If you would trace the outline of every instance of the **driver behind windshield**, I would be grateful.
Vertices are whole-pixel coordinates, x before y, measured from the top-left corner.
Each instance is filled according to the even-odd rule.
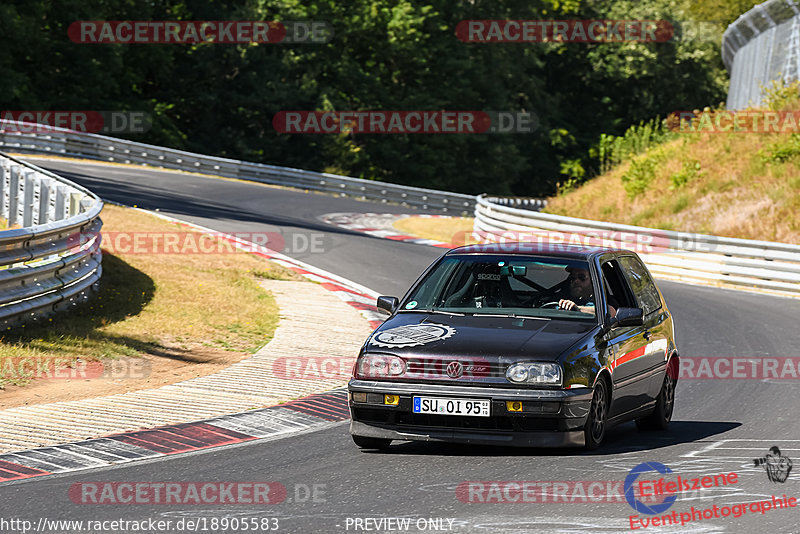
[[[575,311],[591,314],[595,314],[595,298],[593,294],[593,286],[589,271],[585,269],[577,267],[567,267],[566,269],[569,274],[567,278],[568,286],[569,298],[563,298],[558,301],[558,308],[566,310]],[[609,300],[608,308],[610,317],[616,316],[616,309]]]

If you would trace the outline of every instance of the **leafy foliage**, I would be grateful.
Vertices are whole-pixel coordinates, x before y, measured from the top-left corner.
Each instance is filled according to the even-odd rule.
[[[623,186],[627,193],[629,198],[633,198],[643,193],[649,188],[650,184],[655,178],[656,174],[656,170],[664,158],[663,150],[655,149],[644,155],[632,159],[629,169],[621,176]]]
[[[683,163],[682,169],[678,173],[673,173],[670,177],[670,189],[676,189],[682,187],[702,174],[701,165],[699,161],[695,160],[691,160]]]
[[[763,163],[781,163],[794,160],[800,155],[800,134],[792,134],[785,140],[771,145],[764,150],[760,151],[761,159]]]
[[[602,133],[596,149],[598,158],[600,162],[600,171],[604,173],[620,163],[632,157],[645,151],[652,146],[660,144],[675,136],[665,127],[663,121],[657,118],[647,121],[643,121],[628,128],[623,136],[616,136]]]
[[[135,140],[220,156],[333,172],[404,184],[472,193],[539,195],[554,193],[559,182],[578,184],[630,149],[627,140],[611,148],[610,160],[594,151],[601,134],[627,137],[626,127],[678,110],[702,107],[725,97],[726,79],[717,40],[690,40],[661,43],[514,43],[492,44],[464,43],[453,32],[459,21],[473,19],[683,19],[707,16],[688,0],[437,0],[366,0],[301,2],[297,0],[160,0],[152,3],[139,0],[9,0],[0,5],[0,28],[6,40],[0,51],[0,110],[134,110],[152,113],[153,129]],[[539,126],[533,133],[506,135],[386,135],[366,134],[294,135],[277,133],[270,122],[277,112],[290,110],[509,110],[535,113]],[[328,44],[80,44],[69,41],[66,28],[75,20],[322,20],[332,25],[335,36]],[[725,13],[738,10],[741,3],[728,2]]]

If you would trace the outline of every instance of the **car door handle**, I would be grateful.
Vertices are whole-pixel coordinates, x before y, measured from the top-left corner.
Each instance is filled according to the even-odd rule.
[[[652,336],[651,332],[648,330],[646,330],[645,332],[644,330],[643,337],[646,338],[644,339],[649,341],[650,337]]]

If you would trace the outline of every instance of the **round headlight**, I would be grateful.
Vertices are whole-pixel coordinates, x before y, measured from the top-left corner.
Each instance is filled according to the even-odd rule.
[[[514,364],[507,369],[506,374],[507,379],[513,382],[523,382],[527,380],[528,376],[528,370],[527,366],[520,364]]]
[[[363,379],[400,376],[404,374],[406,370],[405,361],[398,357],[390,355],[379,355],[364,354],[358,358],[356,365],[356,378],[361,378]]]
[[[403,374],[405,371],[405,364],[403,360],[396,357],[394,357],[389,360],[389,365],[388,374],[392,376],[397,376]]]

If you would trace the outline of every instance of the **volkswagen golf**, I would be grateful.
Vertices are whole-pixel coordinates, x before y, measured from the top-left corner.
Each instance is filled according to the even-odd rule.
[[[362,346],[348,387],[352,438],[360,448],[379,449],[389,446],[393,440],[415,440],[539,447],[584,446],[598,448],[610,426],[634,419],[640,429],[667,429],[672,416],[679,362],[671,314],[649,271],[635,253],[616,249],[517,243],[466,246],[451,250],[428,267],[403,298],[380,296],[376,306],[390,315]]]

